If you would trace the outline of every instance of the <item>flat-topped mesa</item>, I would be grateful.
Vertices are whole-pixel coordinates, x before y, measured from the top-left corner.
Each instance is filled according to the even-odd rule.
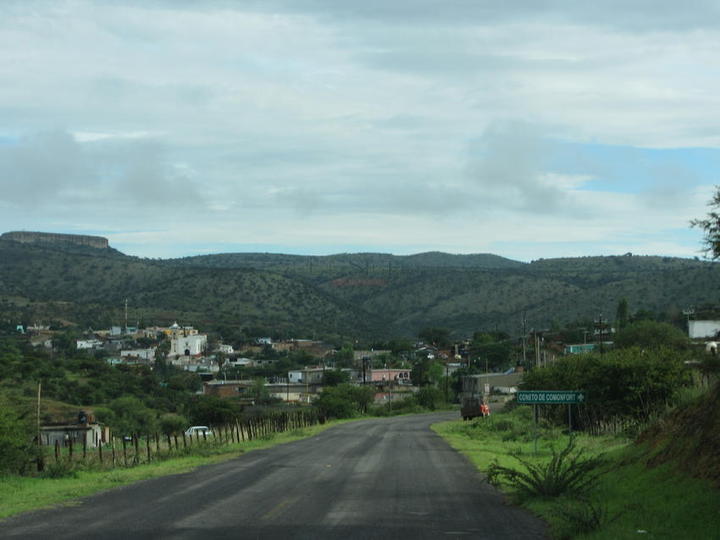
[[[65,234],[39,232],[19,231],[13,231],[0,234],[0,239],[4,239],[22,243],[30,243],[73,244],[101,249],[107,249],[109,245],[108,239],[100,236]]]

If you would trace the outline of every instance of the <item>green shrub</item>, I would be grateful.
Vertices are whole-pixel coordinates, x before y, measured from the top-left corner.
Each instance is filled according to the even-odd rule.
[[[444,401],[444,395],[439,389],[431,386],[426,386],[419,389],[415,396],[415,398],[418,404],[423,407],[430,410],[435,410],[436,406]]]
[[[8,403],[2,402],[0,406],[0,473],[15,474],[21,474],[28,471],[32,462],[40,456],[40,449],[33,442],[33,429],[28,420],[22,417],[20,413]]]
[[[189,425],[188,419],[184,416],[172,413],[162,414],[159,420],[160,428],[163,434],[167,434],[171,435],[183,432]]]
[[[519,461],[525,470],[520,470],[502,466],[495,462],[491,464],[487,471],[488,481],[495,485],[506,484],[515,488],[518,495],[521,499],[534,496],[547,497],[555,497],[569,493],[576,494],[586,493],[596,482],[601,474],[600,466],[603,462],[603,456],[585,457],[583,451],[576,449],[575,439],[571,437],[567,445],[562,451],[558,452],[553,448],[551,461],[544,463],[535,463],[522,458],[514,454],[515,459]]]
[[[555,532],[555,536],[561,539],[570,539],[587,534],[599,529],[610,520],[607,507],[599,502],[583,498],[576,499],[567,501],[555,508],[552,513],[558,518],[561,524]]]
[[[54,479],[71,477],[73,478],[77,477],[77,469],[71,462],[64,460],[53,462],[46,465],[44,470],[42,476],[46,478],[50,478]]]
[[[409,396],[402,399],[392,400],[387,403],[373,407],[370,412],[374,416],[384,417],[397,415],[423,412],[424,410],[418,403],[414,397],[415,396]]]

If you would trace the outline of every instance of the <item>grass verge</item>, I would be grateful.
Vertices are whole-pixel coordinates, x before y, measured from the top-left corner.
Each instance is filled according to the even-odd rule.
[[[615,437],[593,437],[576,434],[576,444],[590,456],[604,454],[605,460],[599,480],[585,498],[569,495],[557,497],[519,497],[519,493],[508,487],[503,488],[510,498],[546,520],[554,537],[562,539],[577,538],[599,540],[639,538],[654,539],[720,539],[720,492],[708,481],[691,478],[681,473],[678,464],[670,462],[656,467],[648,466],[649,454],[646,448]],[[535,455],[534,428],[525,409],[515,409],[512,413],[495,415],[488,419],[477,419],[471,422],[453,421],[434,425],[433,429],[464,455],[482,472],[486,472],[493,462],[522,470],[522,464],[511,455],[518,455],[534,463],[547,463],[552,457],[552,448],[560,449],[567,444],[568,436],[556,430],[540,429]]]
[[[188,472],[200,466],[229,460],[247,452],[290,442],[312,436],[341,422],[328,422],[328,423],[280,433],[272,437],[243,442],[204,448],[202,454],[181,456],[128,468],[117,468],[109,470],[75,470],[71,476],[60,478],[27,477],[13,476],[0,478],[0,519],[23,512],[60,504],[72,504],[72,500],[112,488],[155,477]]]

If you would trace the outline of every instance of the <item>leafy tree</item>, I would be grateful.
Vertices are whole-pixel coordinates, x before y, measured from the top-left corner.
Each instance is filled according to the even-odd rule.
[[[117,434],[121,435],[144,434],[151,433],[157,430],[158,424],[156,411],[149,408],[137,397],[129,396],[125,396],[116,399],[110,402],[107,409],[99,409],[95,411],[100,421],[110,425]]]
[[[437,385],[444,374],[444,366],[439,362],[430,358],[423,358],[414,364],[410,374],[412,383],[416,386]]]
[[[438,404],[444,401],[443,392],[439,389],[431,386],[427,386],[418,390],[418,391],[415,395],[415,399],[417,400],[418,404],[430,410],[434,410]]]
[[[161,431],[165,434],[175,434],[184,431],[189,425],[188,419],[184,416],[172,413],[167,413],[160,416],[159,423]]]
[[[33,442],[33,430],[29,421],[21,416],[19,412],[8,403],[0,403],[0,474],[21,474],[27,470],[32,460],[38,456],[39,449]]]
[[[330,370],[324,370],[323,375],[322,382],[323,386],[336,386],[342,383],[347,383],[349,380],[349,372],[338,369],[332,369]]]
[[[628,302],[626,298],[622,298],[619,302],[616,310],[615,325],[617,330],[622,330],[628,323],[629,317]]]
[[[248,395],[253,398],[256,404],[267,405],[276,401],[278,401],[274,398],[271,398],[270,394],[265,384],[265,378],[254,378],[252,387],[248,390]]]
[[[716,191],[708,205],[711,209],[705,219],[695,219],[690,222],[692,227],[701,228],[704,232],[704,237],[703,241],[704,249],[703,251],[713,259],[720,259],[720,186],[716,186]]]
[[[198,374],[185,371],[178,371],[169,377],[168,382],[168,387],[173,390],[185,392],[195,392],[202,389],[202,379]]]
[[[638,347],[646,349],[665,347],[676,349],[682,349],[687,347],[689,342],[687,336],[679,329],[667,323],[658,322],[647,320],[643,320],[632,323],[626,327],[617,334],[614,340],[616,347],[621,348]]]
[[[525,374],[521,390],[557,390],[576,389],[585,391],[589,401],[578,407],[577,421],[581,427],[598,426],[614,418],[625,418],[643,422],[659,411],[663,410],[676,391],[690,381],[689,372],[683,362],[690,353],[664,348],[646,351],[636,348],[609,351],[606,355],[592,354],[566,356],[549,365],[537,368]],[[552,417],[559,423],[566,422],[566,413],[562,408],[550,407],[543,409],[545,415]]]
[[[338,351],[334,354],[333,359],[336,366],[341,367],[351,367],[353,362],[354,357],[354,353],[352,345],[346,344]]]
[[[365,414],[374,397],[374,388],[367,386],[355,386],[345,383],[336,386],[328,387],[324,389],[315,403],[322,415],[328,418],[349,418],[361,414]]]
[[[235,403],[229,400],[211,396],[200,395],[195,398],[188,407],[188,415],[194,425],[221,425],[233,422],[240,415],[241,411],[240,407]]]

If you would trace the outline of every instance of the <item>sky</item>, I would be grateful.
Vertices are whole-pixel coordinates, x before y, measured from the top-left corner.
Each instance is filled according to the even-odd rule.
[[[514,1],[450,0],[65,1],[1,0],[0,5],[0,231],[21,230],[103,235],[112,246],[130,255],[167,258],[210,253],[251,251],[322,255],[349,252],[415,253],[429,251],[492,253],[518,260],[627,253],[686,257],[701,256],[702,232],[688,227],[691,219],[704,217],[716,185],[720,184],[720,2],[654,0],[589,2],[541,0]]]

